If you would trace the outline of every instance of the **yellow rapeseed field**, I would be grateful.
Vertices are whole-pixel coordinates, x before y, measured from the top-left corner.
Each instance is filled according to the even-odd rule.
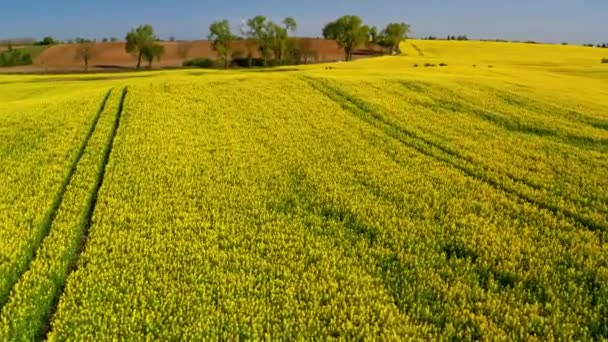
[[[410,40],[402,44],[403,55],[339,63],[244,71],[190,70],[90,75],[0,76],[0,340],[201,340],[270,339],[289,340],[522,339],[599,340],[608,338],[608,92],[608,65],[600,63],[604,50],[585,47],[539,44]]]

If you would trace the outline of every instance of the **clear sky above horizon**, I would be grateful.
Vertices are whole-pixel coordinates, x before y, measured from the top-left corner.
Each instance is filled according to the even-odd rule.
[[[407,21],[412,27],[411,35],[419,37],[432,35],[441,36],[465,34],[472,38],[501,38],[515,40],[532,40],[553,42],[587,43],[608,42],[608,0],[443,0],[309,0],[305,1],[253,0],[212,1],[182,0],[167,1],[153,0],[105,0],[100,2],[69,0],[39,1],[27,0],[0,0],[0,39],[25,37],[40,38],[47,35],[60,39],[67,39],[76,37],[97,38],[115,36],[122,39],[130,28],[145,23],[152,24],[161,38],[175,37],[179,39],[205,39],[209,24],[216,19],[229,19],[236,31],[242,19],[261,14],[278,21],[287,16],[294,16],[298,22],[298,36],[320,36],[324,24],[344,14],[360,15],[368,24],[380,27],[388,22],[397,21]]]

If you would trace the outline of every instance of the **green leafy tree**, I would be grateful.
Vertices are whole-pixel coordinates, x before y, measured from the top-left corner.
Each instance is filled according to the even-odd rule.
[[[41,41],[35,43],[34,45],[40,45],[44,46],[49,45],[54,45],[59,43],[58,41],[53,38],[49,36],[46,36],[48,37],[44,37]]]
[[[284,28],[289,32],[294,33],[294,35],[297,29],[297,24],[296,20],[292,17],[286,17],[283,21]]]
[[[138,27],[130,31],[126,36],[126,52],[130,53],[137,57],[137,68],[140,68],[142,59],[144,56],[144,52],[148,52],[148,58],[151,52],[158,52],[159,49],[156,47],[152,47],[159,38],[155,35],[153,27],[147,24]]]
[[[142,56],[148,63],[148,68],[150,69],[152,68],[152,64],[154,60],[160,61],[162,55],[163,55],[165,51],[164,46],[161,45],[155,42],[146,45],[142,48],[141,52]]]
[[[366,42],[369,36],[369,27],[364,25],[362,19],[357,16],[348,15],[340,18],[326,25],[323,30],[323,35],[325,39],[332,39],[336,40],[338,44],[345,52],[345,59],[348,61],[352,60],[352,53],[356,46]]]
[[[400,53],[399,47],[400,43],[407,39],[407,35],[410,30],[410,26],[403,22],[401,23],[389,23],[383,31],[381,32],[380,37],[381,42],[384,47],[391,49],[391,53]]]
[[[255,17],[248,20],[247,25],[249,29],[247,33],[249,39],[254,40],[262,57],[264,60],[265,67],[272,52],[272,37],[269,33],[269,28],[274,26],[272,23],[268,21],[266,17],[260,15]],[[250,66],[251,64],[251,55],[250,58]]]
[[[265,29],[265,34],[267,38],[267,43],[270,50],[279,64],[282,64],[283,57],[284,53],[285,45],[288,35],[286,29],[270,21],[266,24]]]
[[[376,26],[372,26],[369,30],[369,39],[371,43],[377,43],[378,41],[379,34],[378,30]]]
[[[281,55],[279,59],[281,65],[283,64],[286,56],[291,55],[295,52],[296,48],[296,42],[294,38],[290,37],[295,36],[297,29],[297,24],[296,20],[292,17],[286,17],[283,21],[283,27],[286,33],[284,38],[281,44]]]
[[[232,49],[232,42],[237,38],[231,33],[230,25],[228,20],[224,20],[220,21],[217,21],[211,24],[209,28],[210,33],[208,39],[212,41],[212,47],[224,61],[224,67],[228,68],[230,61]]]

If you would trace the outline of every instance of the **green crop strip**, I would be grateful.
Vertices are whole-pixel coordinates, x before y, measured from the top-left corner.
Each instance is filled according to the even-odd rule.
[[[468,176],[488,184],[497,189],[503,191],[538,207],[569,218],[590,230],[599,232],[603,234],[608,231],[608,227],[605,223],[601,223],[569,210],[534,198],[500,181],[497,176],[485,170],[480,170],[468,164],[473,163],[465,157],[450,149],[423,138],[413,132],[386,120],[385,115],[363,101],[333,86],[322,80],[307,77],[305,78],[311,86],[337,103],[343,108],[354,114],[359,118],[371,125],[386,132],[388,135],[428,156],[441,161],[459,170]],[[507,177],[510,182],[515,183],[516,181]]]
[[[47,211],[42,221],[39,226],[38,231],[30,243],[23,259],[15,271],[10,275],[9,286],[1,290],[0,295],[0,311],[7,302],[11,290],[18,281],[21,276],[28,270],[31,263],[36,257],[40,246],[50,231],[50,228],[56,216],[63,199],[63,197],[67,187],[70,183],[75,172],[77,166],[84,153],[89,141],[95,130],[101,114],[104,110],[112,90],[111,88],[105,95],[95,116],[76,154],[73,158],[66,175],[60,186],[60,187],[53,200],[51,206]]]

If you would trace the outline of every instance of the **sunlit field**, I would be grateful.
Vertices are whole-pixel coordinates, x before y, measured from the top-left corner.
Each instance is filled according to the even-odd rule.
[[[0,335],[3,340],[118,340],[283,339],[401,340],[406,339],[541,339],[586,340],[608,338],[608,98],[608,64],[600,64],[607,51],[585,47],[535,44],[409,40],[401,45],[404,55],[338,63],[242,71],[190,70],[78,75],[0,75]]]

